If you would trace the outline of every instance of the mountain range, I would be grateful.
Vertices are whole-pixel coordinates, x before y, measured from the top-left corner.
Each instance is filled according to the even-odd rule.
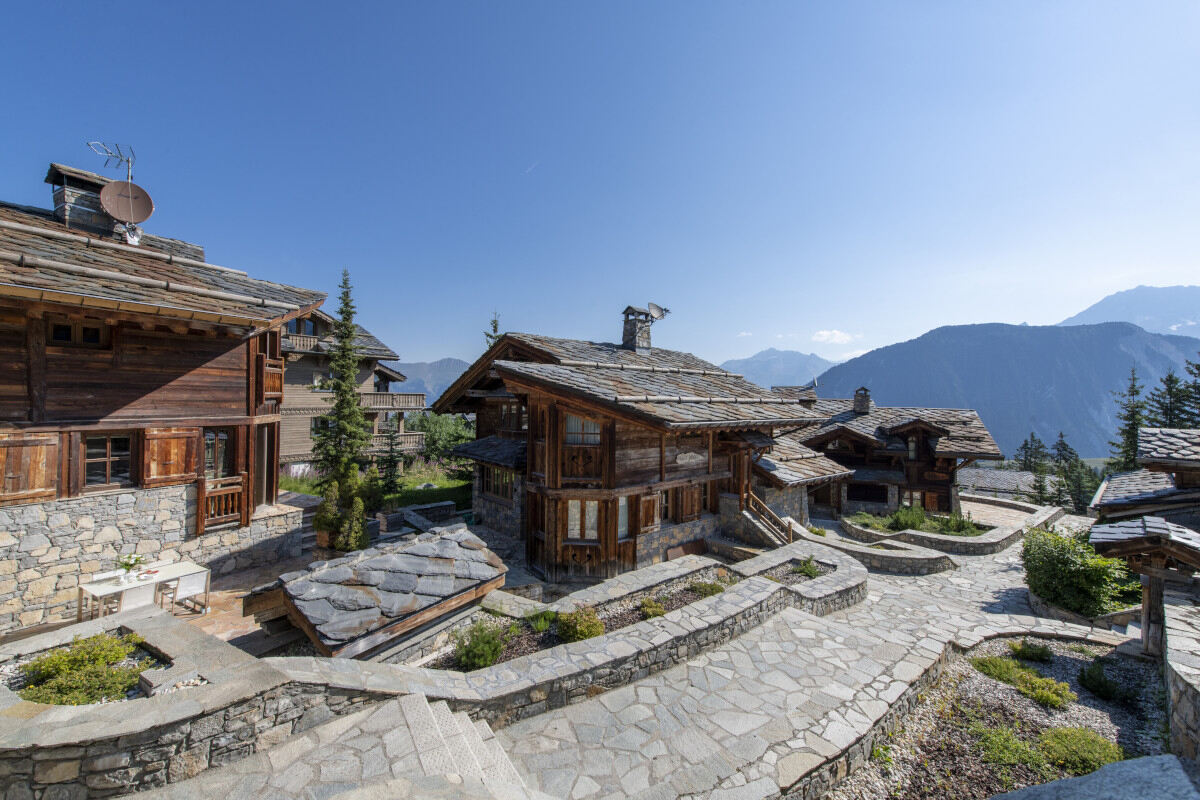
[[[1065,326],[1117,321],[1131,322],[1153,333],[1200,336],[1200,286],[1183,286],[1161,287],[1138,286],[1134,288],[1109,295],[1086,309],[1058,324]]]
[[[406,381],[398,385],[397,390],[408,393],[424,392],[426,396],[426,402],[431,405],[469,366],[468,362],[455,358],[444,358],[431,362],[387,362],[390,367],[398,370],[407,377]]]
[[[747,358],[729,360],[720,365],[722,369],[743,375],[749,381],[763,387],[805,384],[837,363],[823,358],[817,355],[769,348]]]

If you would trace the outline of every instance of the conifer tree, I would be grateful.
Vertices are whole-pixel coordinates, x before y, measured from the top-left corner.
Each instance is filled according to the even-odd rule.
[[[1052,457],[1057,468],[1062,469],[1067,468],[1080,458],[1078,454],[1066,441],[1064,433],[1060,431],[1052,451]]]
[[[1185,385],[1184,427],[1193,428],[1200,428],[1200,361],[1186,360],[1185,368],[1188,378]]]
[[[1129,381],[1124,392],[1112,392],[1118,406],[1117,418],[1120,423],[1115,440],[1109,442],[1111,456],[1105,467],[1112,472],[1129,472],[1137,469],[1137,446],[1139,429],[1145,424],[1146,401],[1142,399],[1142,386],[1137,380],[1136,369],[1131,368]]]
[[[1146,425],[1152,427],[1178,428],[1187,427],[1190,420],[1189,398],[1189,387],[1171,370],[1162,378],[1158,387],[1150,392],[1147,398]]]
[[[489,329],[484,332],[486,347],[489,348],[501,337],[499,330],[499,316],[498,312],[494,312],[489,322]]]
[[[1029,436],[1018,448],[1015,454],[1015,459],[1020,470],[1030,472],[1037,472],[1038,468],[1042,467],[1050,454],[1045,444],[1035,433],[1031,432]]]
[[[383,492],[386,496],[399,491],[400,485],[402,458],[400,443],[399,424],[396,420],[392,420],[384,427],[385,443],[384,449],[377,459]]]

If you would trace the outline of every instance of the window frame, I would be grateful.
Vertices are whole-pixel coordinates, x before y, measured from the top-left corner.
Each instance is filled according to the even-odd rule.
[[[563,440],[564,446],[573,447],[598,447],[602,444],[603,428],[603,423],[569,412],[564,412],[564,433]],[[579,421],[579,431],[571,431],[572,420]]]
[[[565,540],[573,544],[598,544],[600,529],[600,501],[596,499],[566,499],[566,507]]]
[[[214,480],[233,476],[238,474],[237,462],[237,436],[236,429],[223,427],[202,428],[201,439],[202,437],[201,471],[204,478]],[[214,468],[212,474],[209,473],[209,455],[208,442],[211,433],[213,441]],[[222,436],[225,440],[224,448],[220,451],[224,457],[221,464],[216,464],[219,443]],[[228,464],[228,471],[223,470],[226,463]],[[222,471],[226,474],[217,474]]]
[[[515,471],[488,465],[481,465],[480,488],[482,493],[492,498],[510,502],[513,498],[513,486],[515,478]]]
[[[615,526],[618,542],[631,540],[635,538],[635,534],[630,516],[630,496],[619,496],[616,501],[615,522]],[[624,521],[624,531],[622,531],[622,521]]]
[[[46,347],[51,348],[98,350],[110,350],[112,345],[112,326],[101,320],[92,318],[72,319],[62,316],[51,315],[46,318]],[[70,340],[63,340],[54,338],[55,328],[59,326],[70,328]],[[83,331],[94,327],[99,333],[99,341],[91,342],[85,341],[83,337]]]
[[[137,462],[136,454],[137,444],[135,432],[128,430],[98,432],[85,432],[80,438],[80,456],[81,474],[79,479],[82,493],[111,490],[118,488],[129,488],[137,486],[138,478],[135,466]],[[128,463],[128,479],[123,481],[112,481],[113,463],[123,458],[112,454],[112,441],[115,437],[128,439],[128,448],[124,457]],[[88,443],[90,439],[105,439],[105,456],[101,458],[88,458]],[[89,465],[105,463],[105,483],[89,483]]]

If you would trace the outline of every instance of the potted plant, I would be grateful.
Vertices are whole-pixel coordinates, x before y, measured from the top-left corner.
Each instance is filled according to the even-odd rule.
[[[122,583],[132,583],[132,572],[145,562],[145,556],[137,554],[128,554],[117,557],[117,566],[124,571],[121,579]]]

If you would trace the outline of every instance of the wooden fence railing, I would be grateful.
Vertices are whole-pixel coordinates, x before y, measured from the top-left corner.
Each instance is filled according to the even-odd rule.
[[[370,410],[424,410],[426,401],[425,395],[420,393],[366,392],[359,392],[360,400],[363,407]]]
[[[791,526],[770,509],[766,504],[751,491],[747,497],[747,508],[761,520],[776,534],[781,544],[790,544],[793,540],[793,532]]]
[[[400,452],[418,452],[423,450],[425,434],[421,432],[406,432],[398,434]],[[371,436],[369,449],[373,451],[385,450],[387,446],[387,434],[375,434]]]
[[[248,483],[246,472],[240,474],[221,478],[203,479],[198,482],[198,509],[197,520],[198,534],[203,533],[206,528],[237,521],[242,527],[249,526],[250,504],[246,498]]]

